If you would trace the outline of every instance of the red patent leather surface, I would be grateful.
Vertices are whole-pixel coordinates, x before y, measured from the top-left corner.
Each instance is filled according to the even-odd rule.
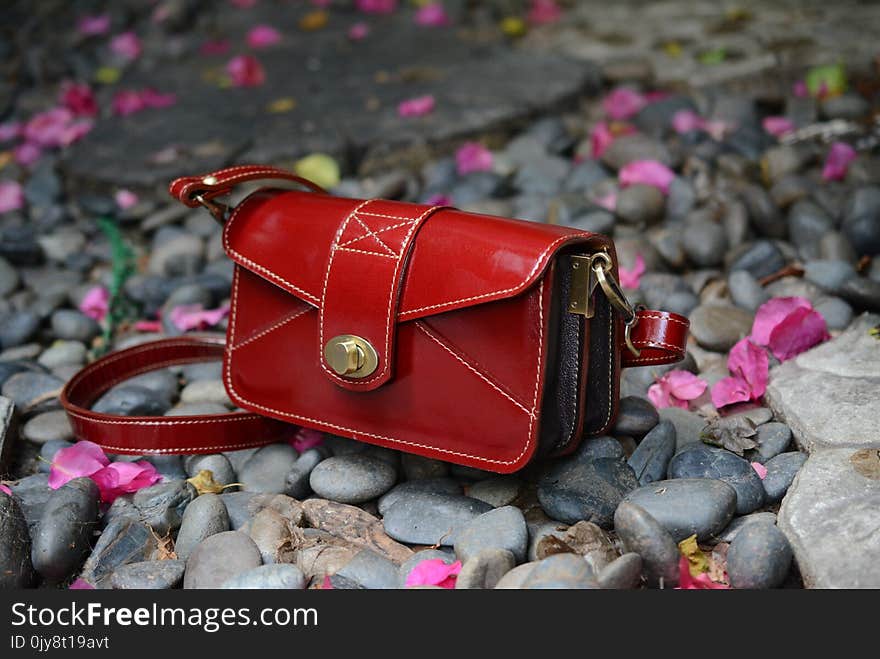
[[[70,412],[75,433],[117,452],[212,452],[273,442],[299,424],[385,446],[499,472],[516,471],[529,461],[538,437],[548,343],[548,318],[553,287],[551,261],[560,248],[571,245],[584,252],[613,248],[608,238],[562,227],[478,215],[397,202],[351,200],[307,193],[261,190],[239,205],[224,227],[224,246],[236,265],[224,362],[224,378],[230,398],[250,414],[152,419],[107,417],[84,409],[111,385],[149,368],[218,356],[220,348],[181,338],[116,353],[84,369],[66,387],[62,401]],[[674,314],[642,310],[631,335],[641,357],[622,349],[624,367],[668,363],[683,357],[688,320]],[[327,338],[342,333],[364,335],[377,349],[381,361],[376,378],[365,386],[356,386],[329,371],[322,355]],[[172,193],[190,206],[195,194],[212,199],[242,180],[267,177],[292,178],[281,170],[245,166],[217,172],[208,191],[202,177],[189,177],[172,183]]]

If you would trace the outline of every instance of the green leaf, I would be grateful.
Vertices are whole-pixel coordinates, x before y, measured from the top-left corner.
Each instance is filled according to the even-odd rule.
[[[726,50],[722,47],[721,47],[702,53],[699,57],[700,62],[705,65],[716,65],[722,63],[726,58]]]

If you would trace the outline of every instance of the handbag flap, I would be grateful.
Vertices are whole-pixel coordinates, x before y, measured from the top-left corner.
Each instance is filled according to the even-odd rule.
[[[410,254],[397,314],[399,320],[412,320],[430,315],[514,296],[528,288],[540,277],[554,253],[566,243],[585,243],[590,250],[610,248],[610,241],[603,236],[559,226],[469,213],[441,207],[422,226]],[[319,307],[331,248],[342,223],[363,201],[295,191],[286,192],[260,190],[241,203],[224,228],[224,247],[232,260],[314,306]],[[428,207],[404,202],[381,201],[387,207],[397,210],[380,215],[359,213],[359,218],[370,226],[370,233],[340,241],[345,248],[384,253],[379,240],[405,231],[412,218],[420,216]]]

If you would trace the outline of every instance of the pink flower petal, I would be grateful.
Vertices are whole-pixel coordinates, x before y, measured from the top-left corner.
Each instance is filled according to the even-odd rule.
[[[403,101],[398,106],[398,115],[401,117],[417,117],[426,115],[430,113],[434,110],[436,103],[435,99],[433,95],[423,95],[425,96],[416,97]]]
[[[619,87],[606,95],[602,102],[602,106],[606,115],[612,119],[617,120],[623,120],[628,119],[635,115],[648,104],[644,95],[630,88],[624,87]]]
[[[94,15],[82,16],[77,22],[77,29],[80,34],[84,36],[94,36],[106,34],[110,28],[111,23],[109,14],[103,14],[99,15]]]
[[[2,492],[10,496],[13,494],[11,490],[7,485],[0,483],[0,492]]]
[[[801,98],[807,97],[809,95],[809,91],[805,81],[801,80],[795,82],[792,88],[792,92],[796,97]]]
[[[679,567],[680,573],[679,584],[675,589],[730,589],[729,585],[712,581],[707,573],[703,573],[694,578],[691,574],[689,562],[687,558],[683,556],[680,558]]]
[[[638,184],[649,185],[657,188],[666,195],[675,176],[674,172],[666,166],[656,160],[637,160],[629,163],[619,170],[619,180],[622,187]]]
[[[418,9],[415,15],[415,23],[424,27],[442,27],[450,25],[450,20],[446,12],[442,2],[431,2],[424,5]]]
[[[331,581],[330,576],[325,574],[321,587],[322,590],[327,589],[334,589],[334,588]]]
[[[738,376],[729,376],[716,382],[711,391],[711,399],[716,408],[721,408],[735,403],[744,402],[751,400],[751,390],[748,383]]]
[[[262,85],[265,81],[265,71],[257,58],[251,55],[240,55],[233,58],[227,63],[226,70],[234,86],[241,87],[252,87]]]
[[[7,181],[0,181],[0,213],[21,209],[24,204],[24,195],[22,186],[18,182],[6,180]]]
[[[115,36],[110,43],[110,48],[113,53],[129,61],[137,59],[141,55],[142,49],[141,42],[139,38],[134,32],[128,31]]]
[[[793,122],[788,118],[780,116],[770,116],[765,118],[762,123],[763,129],[768,133],[778,138],[786,134],[793,132],[796,128]]]
[[[851,162],[857,158],[857,152],[853,147],[846,143],[837,141],[831,144],[830,148],[825,161],[822,172],[822,179],[828,181],[845,179]]]
[[[126,210],[136,205],[139,201],[138,195],[127,189],[120,189],[115,193],[114,198],[117,205],[121,210]]]
[[[86,315],[98,321],[102,321],[108,312],[110,295],[108,290],[102,286],[97,286],[90,289],[83,298],[79,306],[80,311]]]
[[[347,32],[347,37],[353,41],[358,41],[364,39],[369,35],[370,31],[369,25],[361,21],[350,26]]]
[[[145,88],[140,93],[142,103],[144,107],[157,109],[169,107],[176,103],[176,95],[169,93],[161,93],[152,88]]]
[[[71,583],[68,589],[73,590],[94,590],[95,588],[93,585],[81,578],[77,578],[76,580]]]
[[[616,208],[617,200],[617,191],[611,191],[593,200],[595,204],[609,211],[614,212]]]
[[[143,110],[146,106],[140,92],[132,90],[120,90],[114,94],[111,104],[113,113],[120,116],[127,116]]]
[[[618,276],[620,285],[624,288],[633,289],[638,289],[640,285],[640,277],[646,270],[645,260],[641,253],[637,253],[635,257],[634,264],[632,269],[628,269],[621,265],[618,266]]]
[[[276,44],[281,41],[281,33],[274,27],[267,25],[259,25],[252,28],[248,33],[246,39],[248,46],[254,49],[258,49],[268,47]]]
[[[357,9],[363,13],[378,14],[389,14],[395,11],[397,7],[397,0],[356,0],[355,4]]]
[[[164,330],[161,321],[157,320],[140,320],[133,323],[133,329],[139,332],[154,333],[160,333]]]
[[[57,489],[74,478],[90,476],[109,464],[109,460],[98,445],[88,441],[80,441],[72,446],[58,451],[51,462],[48,483],[51,489]]]
[[[668,372],[661,377],[649,388],[648,393],[649,400],[659,409],[667,407],[678,407],[684,409],[688,408],[688,402],[697,398],[705,392],[707,385],[705,381],[689,372],[680,370],[674,370]]]
[[[67,82],[62,85],[61,98],[61,104],[77,116],[95,116],[98,112],[98,106],[93,91],[89,85],[70,82]]]
[[[23,131],[23,136],[25,140],[41,147],[57,147],[62,146],[68,129],[74,118],[73,113],[65,107],[56,107],[33,116],[25,125]]]
[[[597,122],[590,131],[591,155],[594,159],[600,158],[614,140],[614,136],[606,122]]]
[[[221,39],[204,42],[199,49],[200,54],[206,56],[212,56],[223,55],[229,52],[231,45],[228,39]]]
[[[420,562],[414,567],[408,576],[405,583],[406,587],[418,585],[434,585],[449,589],[454,588],[457,576],[461,569],[461,562],[457,561],[447,565],[442,559],[429,559]]]
[[[451,206],[453,202],[448,196],[441,194],[434,194],[429,197],[424,203],[430,206]]]
[[[457,151],[455,155],[457,168],[459,175],[465,175],[472,172],[485,171],[491,171],[493,164],[493,155],[491,151],[481,144],[477,142],[466,142]]]
[[[94,126],[94,122],[90,120],[80,120],[69,125],[63,130],[59,138],[59,146],[66,147],[76,142],[90,132]]]
[[[751,341],[760,346],[765,346],[769,344],[771,332],[786,316],[796,309],[801,307],[812,309],[812,304],[804,297],[781,297],[771,299],[760,306],[757,310],[750,337]]]
[[[661,379],[665,380],[671,394],[677,399],[690,401],[697,398],[704,393],[707,387],[707,383],[696,375],[687,371],[679,370],[673,370],[665,374]]]
[[[527,14],[527,21],[532,25],[543,25],[553,23],[557,21],[561,18],[562,12],[555,0],[531,0],[531,5]]]
[[[92,480],[99,486],[101,500],[107,503],[111,503],[120,495],[137,491],[154,484],[162,478],[151,463],[145,461],[133,462],[114,462],[99,470],[91,475]]]
[[[748,338],[743,338],[731,349],[728,360],[728,368],[732,374],[746,382],[749,388],[751,400],[756,400],[765,394],[768,381],[769,365],[769,359],[765,351],[751,342]]]
[[[170,313],[170,321],[181,331],[187,331],[195,329],[205,329],[215,325],[228,315],[229,311],[229,305],[225,304],[216,309],[210,310],[206,310],[199,304],[192,305],[181,305],[174,308]]]
[[[750,464],[761,480],[765,479],[768,472],[766,467],[762,464],[758,462],[751,462]]]
[[[289,441],[290,445],[300,453],[323,444],[325,438],[323,433],[312,429],[300,428],[293,437]]]
[[[38,145],[32,142],[23,142],[14,149],[14,157],[17,164],[27,167],[37,162],[42,155],[42,148]]]
[[[672,119],[672,126],[676,133],[681,134],[693,131],[699,131],[705,129],[706,121],[695,112],[687,109],[683,109],[676,112]]]
[[[785,361],[792,358],[829,338],[826,322],[823,316],[811,308],[800,307],[794,310],[772,329],[767,346],[780,361]]]

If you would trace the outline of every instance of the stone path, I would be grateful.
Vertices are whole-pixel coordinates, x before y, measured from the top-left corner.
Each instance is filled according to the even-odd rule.
[[[791,428],[798,444],[811,455],[791,486],[779,512],[779,526],[790,540],[806,586],[820,588],[880,588],[880,434],[877,423],[880,418],[880,341],[869,335],[868,330],[880,322],[880,316],[866,314],[859,318],[840,336],[774,369],[767,394],[768,403]]]
[[[778,97],[786,92],[807,67],[843,60],[852,71],[867,71],[876,55],[876,35],[880,29],[880,10],[875,3],[802,1],[761,2],[757,0],[742,0],[733,5],[682,0],[668,0],[646,3],[621,2],[611,4],[594,0],[577,2],[561,22],[529,37],[529,45],[601,64],[608,77],[630,78],[636,72],[660,85],[698,89],[720,84],[765,97]],[[634,5],[638,5],[639,20],[633,20]]]
[[[213,169],[232,162],[286,162],[318,150],[361,165],[361,173],[387,168],[389,157],[420,162],[435,148],[471,136],[509,129],[525,120],[599,88],[596,66],[558,56],[514,50],[497,40],[478,40],[451,30],[415,29],[407,12],[374,21],[370,38],[352,43],[345,34],[354,17],[333,16],[327,28],[306,34],[294,28],[302,9],[265,3],[248,12],[218,11],[211,35],[226,35],[235,45],[243,42],[247,30],[258,22],[279,26],[287,35],[278,46],[260,52],[258,57],[266,72],[266,84],[255,88],[225,89],[205,79],[219,76],[231,54],[212,58],[197,55],[173,59],[133,71],[122,83],[133,88],[153,87],[178,96],[178,104],[161,112],[147,112],[104,120],[71,152],[68,162],[72,174],[78,178],[120,185],[152,185],[182,174]],[[436,108],[430,115],[400,120],[396,109],[400,101],[427,94],[435,96]],[[196,50],[210,35],[196,31],[186,35],[186,49]],[[273,112],[269,105],[280,100],[296,103],[291,111]]]

